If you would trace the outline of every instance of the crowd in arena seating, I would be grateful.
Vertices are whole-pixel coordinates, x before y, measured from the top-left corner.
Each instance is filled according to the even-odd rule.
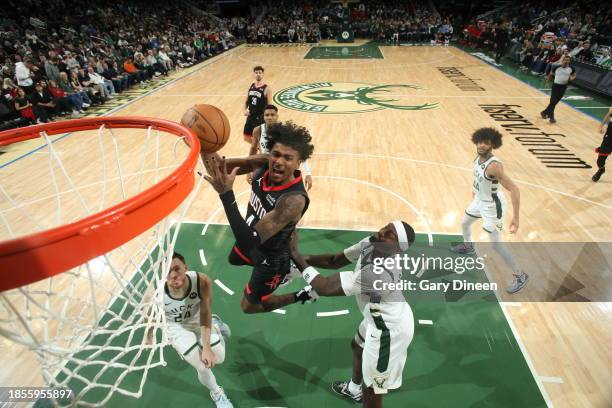
[[[306,2],[294,0],[271,1],[262,7],[266,7],[265,17],[258,21],[254,20],[248,25],[246,40],[251,43],[314,43],[326,39],[335,39],[344,22],[350,21],[356,37],[373,39],[381,43],[404,42],[429,42],[434,39],[449,38],[453,32],[452,24],[448,19],[444,19],[422,3],[407,1],[384,1],[364,2],[346,9],[341,4],[323,0],[313,0]]]
[[[555,9],[547,8],[541,3],[528,3],[523,7],[510,13],[475,22],[464,31],[465,40],[481,48],[495,53],[497,60],[505,53],[519,64],[522,70],[530,72],[534,75],[547,75],[553,67],[560,64],[561,56],[568,55],[574,59],[612,69],[612,59],[610,55],[610,47],[612,43],[612,14],[607,7],[577,3],[566,6],[558,4]]]
[[[0,64],[2,79],[0,103],[0,129],[30,124],[36,122],[46,122],[62,116],[78,117],[91,106],[103,104],[125,90],[152,81],[175,70],[190,66],[237,45],[234,33],[240,29],[241,19],[223,20],[173,5],[108,3],[102,0],[92,0],[76,8],[66,0],[28,0],[16,1],[10,0],[6,6],[7,13],[0,21]]]

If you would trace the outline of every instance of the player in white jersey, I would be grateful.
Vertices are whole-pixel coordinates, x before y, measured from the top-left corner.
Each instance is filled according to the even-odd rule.
[[[211,398],[218,408],[233,408],[232,404],[218,384],[211,368],[217,364],[221,364],[225,359],[225,338],[231,335],[229,327],[217,316],[211,314],[212,288],[212,283],[209,277],[204,274],[188,270],[183,255],[174,252],[170,268],[164,288],[164,307],[167,323],[167,335],[172,345],[180,356],[196,369],[199,381],[209,389]],[[152,343],[153,332],[149,330],[148,335],[148,342]]]
[[[474,173],[473,192],[472,190],[473,200],[466,210],[462,222],[462,231],[464,242],[451,247],[451,251],[462,254],[474,253],[474,248],[471,236],[471,226],[477,219],[482,218],[483,222],[482,228],[488,233],[494,248],[512,269],[514,278],[507,290],[508,294],[517,292],[528,282],[528,275],[520,269],[506,244],[502,243],[500,233],[503,228],[503,218],[505,211],[505,199],[500,185],[507,189],[510,193],[513,210],[513,215],[509,227],[509,233],[515,233],[519,226],[520,194],[518,187],[504,171],[502,164],[493,154],[493,150],[502,146],[502,134],[493,128],[480,128],[472,134],[472,141],[476,146],[478,155],[473,164]]]
[[[261,154],[265,154],[269,153],[267,132],[266,131],[267,127],[274,123],[278,123],[278,108],[274,105],[270,104],[265,107],[263,117],[264,123],[256,127],[253,131],[249,155],[250,156],[260,153]],[[304,184],[307,191],[312,187],[312,175],[310,167],[306,159],[302,164],[303,170],[303,174],[305,175]],[[252,172],[246,176],[249,184],[252,182]]]
[[[382,397],[391,389],[398,389],[402,383],[402,374],[407,356],[407,351],[414,334],[414,320],[412,312],[401,291],[385,289],[385,284],[398,283],[401,278],[401,270],[398,265],[390,266],[382,263],[397,254],[405,252],[415,239],[415,233],[411,226],[401,221],[394,221],[381,229],[375,234],[336,254],[326,254],[301,256],[297,250],[297,236],[292,239],[292,256],[303,277],[320,296],[355,296],[358,306],[364,317],[351,344],[353,355],[352,379],[348,381],[337,381],[332,384],[332,389],[338,394],[359,403],[363,402],[366,408],[377,408],[382,406]],[[351,263],[355,264],[354,271],[341,272],[328,276],[320,275],[314,267],[330,269],[339,269]]]

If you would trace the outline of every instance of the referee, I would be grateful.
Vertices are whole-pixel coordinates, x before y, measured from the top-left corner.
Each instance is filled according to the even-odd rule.
[[[562,60],[562,64],[553,69],[548,76],[547,81],[551,79],[554,73],[554,81],[551,92],[549,105],[545,110],[541,112],[541,117],[545,119],[549,117],[550,123],[556,123],[554,115],[554,110],[559,101],[561,100],[567,88],[568,82],[575,79],[576,76],[574,68],[570,66],[570,56],[564,56]]]

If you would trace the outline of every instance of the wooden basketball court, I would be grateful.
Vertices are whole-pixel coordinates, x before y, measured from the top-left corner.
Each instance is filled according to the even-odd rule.
[[[312,53],[310,46],[242,46],[177,75],[179,79],[117,110],[111,114],[149,116],[177,121],[190,106],[199,103],[213,104],[227,113],[233,132],[221,154],[229,157],[246,155],[249,146],[242,139],[244,101],[254,65],[264,65],[266,82],[271,85],[281,121],[290,120],[309,128],[316,150],[310,162],[314,176],[310,207],[301,224],[310,239],[312,250],[326,251],[325,241],[339,231],[372,231],[395,219],[404,219],[414,226],[425,244],[428,236],[447,237],[438,242],[450,242],[459,231],[462,215],[471,198],[472,162],[477,153],[469,138],[475,129],[491,125],[504,133],[504,144],[496,154],[521,190],[520,230],[515,235],[504,233],[504,240],[513,243],[575,243],[612,241],[612,180],[606,174],[598,184],[590,181],[595,160],[594,149],[601,141],[596,120],[562,103],[558,105],[555,125],[538,116],[548,103],[548,96],[456,47],[379,47],[380,56],[366,43],[343,48],[330,43],[328,49]],[[549,407],[611,407],[612,323],[610,272],[610,245],[600,244],[598,259],[608,260],[589,266],[590,257],[575,256],[567,262],[585,262],[577,273],[556,275],[553,269],[540,273],[536,265],[523,265],[533,279],[515,300],[505,295],[499,310],[508,341],[523,358],[539,393]],[[197,264],[197,244],[188,258],[191,267],[233,283],[234,297],[215,286],[215,301],[227,323],[241,322],[234,327],[235,341],[228,344],[228,354],[246,352],[253,337],[264,336],[248,324],[276,324],[269,319],[291,318],[290,308],[285,316],[246,317],[239,314],[240,282],[247,280],[248,272],[228,278],[221,249],[231,237],[225,237],[204,267]],[[31,354],[2,339],[2,386],[39,384]],[[41,165],[36,153],[19,159],[1,169],[3,179],[19,176],[15,190],[45,190],[48,179],[27,177]],[[186,219],[195,222],[227,223],[216,194],[206,185],[193,202]],[[446,334],[443,322],[432,321],[432,326],[417,325],[405,372],[410,374],[412,358],[418,360],[419,348],[436,341],[436,330]],[[253,393],[234,406],[293,404],[283,393],[283,378],[276,378],[268,385],[283,397]],[[322,329],[343,350],[347,349],[355,324],[335,326],[330,316]],[[288,344],[282,355],[275,355],[275,341],[259,339],[271,349],[262,351],[277,369],[293,360],[300,347]],[[54,144],[65,158],[82,149],[80,139],[69,136]],[[502,365],[487,375],[501,386],[508,381]],[[459,342],[481,339],[481,353],[490,353],[482,333],[473,333]],[[178,362],[174,366],[198,389],[197,377]],[[320,310],[336,310],[333,298],[318,301]],[[235,376],[227,365],[215,369],[227,381]],[[473,231],[476,241],[489,239],[478,224]],[[457,344],[456,374],[461,376],[461,344]],[[339,407],[329,392],[318,403]],[[326,382],[310,380],[309,387],[328,390]],[[234,185],[237,193],[249,189],[243,178]],[[440,384],[428,384],[430,394],[453,378],[444,378]],[[0,165],[20,156],[21,152],[0,157]],[[496,281],[508,284],[511,277],[493,273]],[[251,335],[241,338],[240,327],[244,326]],[[407,374],[403,383],[408,390],[411,377]],[[307,337],[302,339],[303,348],[311,347]],[[342,374],[350,367],[350,359],[344,359],[345,365]],[[424,389],[422,404],[427,407],[427,393]],[[245,208],[247,196],[243,194],[239,201]],[[575,302],[577,294],[590,301]],[[86,159],[77,164],[87,171]],[[346,301],[336,309],[351,308]],[[508,199],[507,221],[512,210]],[[521,394],[520,384],[511,393]],[[456,406],[485,406],[463,403]],[[132,153],[139,160],[136,146]]]

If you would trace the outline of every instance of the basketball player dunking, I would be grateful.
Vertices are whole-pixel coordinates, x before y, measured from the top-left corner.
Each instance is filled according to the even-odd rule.
[[[462,254],[473,253],[474,249],[471,238],[471,226],[477,219],[482,218],[483,222],[482,228],[488,233],[494,249],[512,269],[514,278],[507,290],[508,294],[517,292],[528,282],[528,275],[521,271],[510,251],[506,244],[502,242],[500,233],[503,226],[503,218],[505,210],[505,199],[499,184],[510,192],[513,211],[513,215],[509,228],[510,233],[514,233],[518,230],[519,224],[520,192],[517,186],[504,171],[501,161],[493,155],[493,150],[502,146],[502,134],[493,128],[480,128],[472,136],[472,141],[476,146],[478,155],[473,163],[474,168],[473,201],[465,211],[462,222],[462,230],[464,242],[451,247],[451,251]]]
[[[253,70],[255,78],[255,82],[250,85],[245,103],[244,115],[247,117],[244,127],[244,140],[250,144],[252,139],[252,134],[255,127],[261,125],[264,121],[263,116],[265,107],[269,104],[270,86],[263,82],[264,68],[260,66],[255,66]]]
[[[316,300],[316,293],[308,286],[295,293],[276,295],[272,294],[290,271],[290,254],[289,239],[299,221],[308,208],[309,200],[299,169],[300,164],[311,156],[314,146],[310,143],[311,137],[307,129],[290,122],[272,124],[267,128],[268,142],[266,147],[271,153],[264,155],[256,155],[238,159],[222,159],[217,155],[203,155],[207,171],[205,178],[219,194],[231,228],[236,239],[236,244],[229,255],[229,262],[234,265],[252,265],[253,269],[250,279],[246,286],[241,303],[242,310],[246,313],[257,313],[268,312],[289,304]],[[237,206],[232,189],[236,174],[246,174],[254,171],[251,195],[248,206],[246,220],[242,218]]]
[[[256,127],[253,132],[251,146],[249,152],[249,156],[259,153],[266,154],[270,153],[267,147],[268,140],[267,133],[267,127],[274,123],[278,123],[278,108],[274,105],[270,104],[265,107],[263,118],[264,118],[264,123]],[[302,165],[304,172],[304,182],[307,192],[312,187],[312,179],[310,167],[307,161],[305,160]],[[247,177],[249,184],[252,182],[252,176],[251,172]]]

